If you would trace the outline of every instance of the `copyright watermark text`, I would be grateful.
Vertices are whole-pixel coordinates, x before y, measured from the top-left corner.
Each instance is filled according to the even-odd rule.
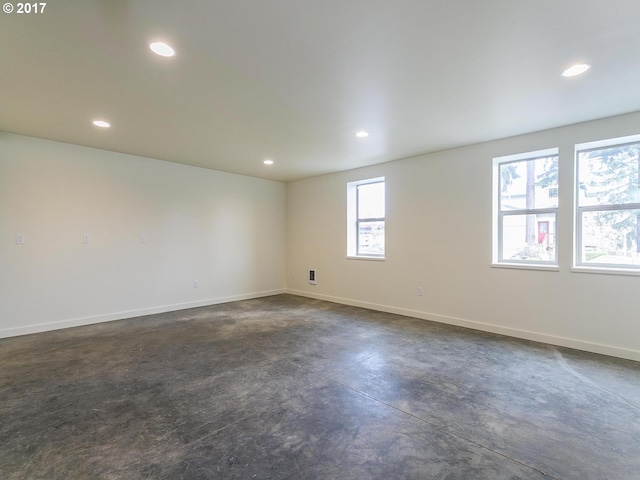
[[[12,3],[8,2],[4,3],[2,9],[4,14],[9,14],[13,13],[18,14],[40,14],[44,13],[47,3],[44,2],[40,3]]]

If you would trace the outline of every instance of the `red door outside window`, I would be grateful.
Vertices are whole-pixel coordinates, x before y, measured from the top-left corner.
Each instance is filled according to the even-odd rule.
[[[544,221],[542,222],[538,222],[538,243],[541,244],[543,243],[549,231],[549,223],[548,221]]]

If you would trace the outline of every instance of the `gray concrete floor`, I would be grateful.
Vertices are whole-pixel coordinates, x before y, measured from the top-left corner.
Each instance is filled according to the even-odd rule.
[[[538,479],[640,479],[640,364],[632,362],[393,315],[286,295],[282,295],[103,324],[0,340],[0,478],[5,479]]]

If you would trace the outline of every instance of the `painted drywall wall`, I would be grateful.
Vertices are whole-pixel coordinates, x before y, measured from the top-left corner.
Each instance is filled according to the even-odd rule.
[[[572,272],[573,188],[574,144],[640,133],[640,112],[452,150],[287,184],[287,290],[293,293],[392,312],[602,353],[640,360],[640,324],[637,307],[640,277]],[[492,158],[553,147],[558,147],[560,157],[558,234],[559,272],[491,268],[492,198]],[[346,259],[346,183],[379,176],[386,177],[386,262]],[[310,285],[306,277],[308,268],[317,268],[317,285]],[[418,296],[417,288],[424,288],[424,296]]]
[[[282,292],[284,288],[285,202],[285,185],[281,183],[5,133],[0,133],[0,337],[210,304]],[[16,234],[24,234],[24,245],[16,244]],[[84,235],[89,235],[90,244],[83,244]]]

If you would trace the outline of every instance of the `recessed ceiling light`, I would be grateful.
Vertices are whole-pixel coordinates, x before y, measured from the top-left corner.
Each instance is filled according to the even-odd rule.
[[[170,57],[175,55],[174,49],[170,46],[163,42],[154,42],[149,45],[150,49],[155,53],[161,56]]]
[[[369,135],[369,133],[365,131],[359,131],[356,133],[356,137],[363,138],[368,137]]]
[[[269,159],[267,159],[262,162],[266,165],[273,165],[274,163],[274,161]]]
[[[585,72],[591,68],[591,64],[576,64],[566,69],[562,74],[563,77],[571,77],[579,75]]]
[[[94,120],[92,123],[96,126],[103,128],[109,128],[110,126],[111,125],[107,122],[102,120]]]

